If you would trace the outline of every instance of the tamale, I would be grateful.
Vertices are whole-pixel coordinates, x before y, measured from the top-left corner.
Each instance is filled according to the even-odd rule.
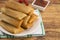
[[[1,20],[2,20],[10,24],[16,26],[14,27],[19,28],[21,25],[23,21],[24,20],[17,20],[8,16],[4,14],[0,14],[0,16]]]
[[[29,13],[28,14],[30,17],[34,12],[35,11],[32,11]]]
[[[33,23],[27,23],[25,26],[23,23],[22,27],[26,29],[28,29],[32,27]]]
[[[25,4],[21,3],[11,0],[12,1],[8,1],[6,4],[6,8],[7,7],[14,9],[18,11],[23,12],[27,14],[33,10],[35,10],[30,6],[26,6]]]
[[[38,16],[34,14],[32,15],[31,16],[29,20],[28,23],[33,23],[38,17]]]
[[[23,19],[23,23],[25,26],[28,22],[30,18],[30,16],[28,16]]]
[[[16,28],[4,22],[0,21],[0,26],[4,28],[6,30],[11,33],[16,34],[20,33],[24,31],[24,29],[20,27],[21,28]]]
[[[1,9],[3,13],[10,16],[20,20],[27,16],[27,15],[21,12],[16,11],[9,8],[3,8]]]

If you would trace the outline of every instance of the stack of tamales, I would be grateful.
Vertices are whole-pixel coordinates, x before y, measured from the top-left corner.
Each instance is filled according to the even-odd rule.
[[[11,1],[13,0],[6,2],[6,7],[1,9],[2,13],[1,15],[0,13],[0,20],[1,18],[0,25],[1,26],[6,30],[11,33],[15,34],[23,32],[23,31],[32,27],[34,21],[36,21],[38,16],[34,14],[34,10],[30,5],[28,6],[24,5],[26,4],[15,2],[17,1]]]

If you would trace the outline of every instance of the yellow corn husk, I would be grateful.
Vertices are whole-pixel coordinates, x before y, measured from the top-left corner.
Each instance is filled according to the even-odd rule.
[[[28,23],[32,23],[36,20],[38,16],[34,14],[32,15],[31,16]]]
[[[30,16],[28,16],[23,19],[23,23],[25,26],[28,22],[30,18]]]
[[[24,23],[22,26],[23,28],[28,29],[32,27],[33,23],[28,23],[25,25]]]
[[[4,11],[4,14],[8,15],[15,18],[20,20],[27,16],[27,15],[21,12],[16,11],[9,8],[2,8],[3,9],[1,9],[3,13]]]
[[[2,27],[9,32],[15,34],[20,33],[24,31],[24,29],[20,27],[21,28],[16,28],[12,26],[1,21],[0,22],[1,27]]]
[[[33,10],[35,10],[30,6],[26,6],[25,4],[21,3],[11,0],[12,1],[8,1],[6,4],[6,8],[7,7],[14,9],[18,11],[23,12],[27,14]]]
[[[15,26],[17,28],[19,28],[21,25],[23,21],[24,20],[17,20],[8,16],[4,14],[0,14],[0,18],[4,21]]]

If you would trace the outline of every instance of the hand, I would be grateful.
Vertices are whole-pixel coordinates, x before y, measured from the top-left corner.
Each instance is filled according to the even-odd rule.
[[[27,6],[29,4],[28,1],[29,0],[19,0],[20,3],[25,3]]]

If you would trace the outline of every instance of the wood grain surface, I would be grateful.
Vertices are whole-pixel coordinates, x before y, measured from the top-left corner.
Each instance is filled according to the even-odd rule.
[[[41,12],[44,24],[46,33],[46,35],[42,37],[35,37],[27,38],[23,38],[11,39],[0,39],[1,40],[60,40],[60,0],[49,0],[52,2],[50,4],[44,12]]]

